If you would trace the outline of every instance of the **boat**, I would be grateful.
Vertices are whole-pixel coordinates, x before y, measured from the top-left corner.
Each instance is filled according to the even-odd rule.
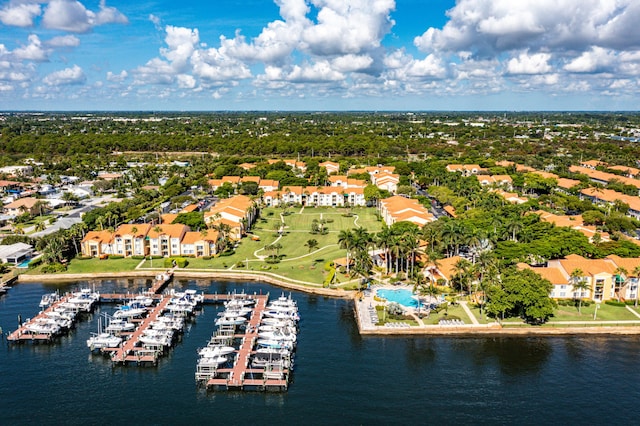
[[[237,350],[230,346],[207,346],[200,349],[197,353],[202,357],[206,357],[225,356],[233,353]]]
[[[280,349],[293,349],[294,345],[294,342],[288,341],[277,340],[265,339],[258,339],[256,343],[259,347],[265,348]]]
[[[297,313],[298,312],[292,312],[276,310],[269,310],[264,312],[264,316],[271,318],[280,319],[290,320],[295,321],[299,321],[299,317]]]
[[[61,331],[61,327],[55,322],[38,319],[28,323],[25,327],[26,331],[32,334],[43,335],[49,335],[51,336],[59,334]]]
[[[59,299],[59,296],[57,292],[52,292],[54,293],[50,293],[42,295],[41,300],[38,306],[42,309],[46,309]]]
[[[216,367],[228,361],[227,357],[223,356],[216,356],[212,357],[204,357],[199,359],[198,362],[197,366],[200,367]]]
[[[220,317],[238,317],[245,316],[251,313],[253,309],[249,308],[236,308],[232,309],[226,309],[225,311],[218,313],[219,318]]]
[[[122,338],[107,332],[102,333],[92,333],[92,335],[87,341],[87,345],[93,352],[93,350],[109,348],[116,348],[120,346],[123,340]]]
[[[85,312],[90,312],[93,308],[94,304],[99,301],[100,297],[99,293],[90,291],[92,289],[84,288],[79,291],[73,292],[71,296],[67,299],[67,303],[77,306],[78,310]]]
[[[292,342],[295,343],[297,339],[296,334],[292,333],[285,333],[281,331],[266,331],[264,332],[259,332],[258,337],[261,339]]]
[[[110,333],[117,334],[124,332],[131,332],[135,330],[136,326],[135,324],[128,321],[124,318],[112,318],[105,329],[105,331]]]
[[[241,325],[246,323],[247,319],[244,317],[220,317],[222,318],[218,318],[215,322],[215,325]]]
[[[131,303],[119,306],[117,310],[113,314],[113,318],[120,319],[124,319],[139,318],[145,316],[147,312],[147,308],[143,306],[136,302],[131,302]]]
[[[269,318],[262,318],[261,323],[262,325],[266,325],[283,326],[295,327],[296,323],[293,319],[289,319]]]

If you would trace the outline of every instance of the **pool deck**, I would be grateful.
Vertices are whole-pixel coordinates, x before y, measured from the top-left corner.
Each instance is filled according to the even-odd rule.
[[[412,316],[417,325],[399,322],[376,325],[377,316],[376,305],[386,305],[385,301],[375,300],[376,291],[380,289],[400,289],[413,290],[408,286],[402,286],[382,285],[373,287],[354,300],[356,317],[360,333],[364,335],[406,335],[463,336],[474,337],[489,336],[572,335],[635,335],[640,334],[640,328],[637,321],[618,321],[611,325],[606,321],[592,323],[586,322],[563,324],[557,324],[561,327],[537,327],[533,326],[519,327],[504,327],[496,322],[485,324],[479,323],[477,319],[464,301],[459,302],[467,317],[449,324],[427,325],[418,316],[417,308],[405,307],[405,314]]]

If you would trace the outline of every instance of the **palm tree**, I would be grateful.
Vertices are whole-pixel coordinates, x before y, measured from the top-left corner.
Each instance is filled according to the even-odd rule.
[[[472,269],[473,265],[466,259],[462,258],[457,261],[454,267],[455,276],[457,277],[463,290],[467,285],[469,297],[471,295],[472,273]]]
[[[389,274],[389,249],[391,244],[393,240],[393,235],[391,232],[390,228],[385,226],[381,231],[376,234],[376,240],[378,247],[384,250],[385,264],[385,274]]]
[[[639,265],[634,268],[633,273],[635,275],[636,279],[636,287],[635,296],[636,294],[634,306],[637,307],[638,305],[638,298],[640,279],[640,265]]]
[[[318,241],[315,239],[309,239],[305,244],[306,248],[307,246],[308,248],[309,253],[315,249],[318,245]]]
[[[574,292],[574,296],[578,293],[579,307],[579,314],[581,314],[581,304],[584,291],[590,290],[590,286],[587,280],[584,279],[584,272],[579,268],[575,268],[570,274],[570,279]]]
[[[338,235],[338,239],[339,245],[341,249],[346,249],[346,254],[347,274],[350,270],[350,253],[353,246],[355,242],[355,237],[351,230],[341,230]]]
[[[629,274],[626,268],[622,267],[617,267],[614,271],[614,277],[613,275],[614,283],[614,288],[619,300],[620,300],[620,289],[626,286],[628,279]]]
[[[518,218],[511,220],[507,225],[507,230],[511,235],[511,240],[515,242],[518,242],[517,238],[518,234],[522,231],[523,227],[523,225],[522,221]]]

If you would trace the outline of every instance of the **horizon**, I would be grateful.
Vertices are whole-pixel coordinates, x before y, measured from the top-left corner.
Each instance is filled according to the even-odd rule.
[[[113,0],[0,0],[0,109],[10,105],[18,111],[486,111],[640,111],[640,30],[636,23],[640,17],[640,6],[632,0],[560,0],[429,0],[223,0],[214,4],[202,1],[175,4],[166,0],[140,4]]]

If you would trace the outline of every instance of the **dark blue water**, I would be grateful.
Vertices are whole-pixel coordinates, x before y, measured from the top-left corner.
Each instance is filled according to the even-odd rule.
[[[90,354],[84,342],[97,327],[98,312],[79,323],[73,332],[52,345],[0,344],[0,424],[133,424],[232,424],[489,424],[637,424],[636,406],[640,395],[640,337],[495,338],[359,337],[351,304],[347,301],[293,293],[302,313],[294,377],[288,393],[207,392],[195,385],[194,376],[198,348],[205,345],[215,328],[216,307],[207,305],[179,342],[155,367],[113,367],[107,359]],[[6,333],[16,328],[18,313],[25,319],[36,313],[41,294],[57,289],[67,290],[87,283],[61,285],[19,284],[0,300],[0,324]],[[171,286],[222,292],[236,289],[281,295],[278,288],[251,283],[184,281]],[[101,292],[144,287],[144,281],[99,282]]]

